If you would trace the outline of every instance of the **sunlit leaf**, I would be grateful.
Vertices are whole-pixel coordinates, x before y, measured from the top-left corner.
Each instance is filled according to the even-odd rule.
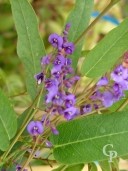
[[[111,31],[105,37],[87,54],[87,57],[83,63],[81,72],[83,73],[81,74],[88,76],[86,77],[91,77],[93,78],[101,76],[112,67],[128,48],[128,28],[127,30],[128,23],[128,19],[125,19],[119,26]]]
[[[17,51],[20,58],[24,65],[26,72],[26,79],[27,87],[28,91],[32,98],[34,98],[36,94],[37,89],[36,86],[36,82],[34,79],[34,75],[40,71],[41,70],[40,65],[40,59],[42,55],[45,55],[45,51],[43,42],[42,41],[38,32],[38,25],[36,16],[30,4],[27,0],[10,0],[12,9],[13,16],[17,32],[18,36],[18,40]]]
[[[127,112],[115,112],[117,113],[99,115],[95,115],[87,116],[83,118],[71,121],[67,123],[60,124],[57,129],[59,130],[59,136],[51,135],[51,140],[54,146],[54,150],[53,151],[55,159],[60,162],[64,164],[90,163],[94,161],[96,161],[109,160],[109,156],[103,153],[103,149],[105,145],[109,144],[113,144],[112,145],[107,147],[107,151],[109,155],[109,150],[117,152],[117,155],[120,156],[124,155],[128,153],[128,147],[127,143],[128,139],[128,126],[127,122],[128,114]]]

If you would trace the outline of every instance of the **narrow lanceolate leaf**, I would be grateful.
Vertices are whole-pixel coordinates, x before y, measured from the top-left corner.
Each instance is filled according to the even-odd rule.
[[[32,98],[34,98],[36,94],[36,83],[34,79],[34,75],[40,71],[40,60],[41,56],[45,54],[44,44],[43,43],[39,35],[38,30],[38,25],[36,16],[31,6],[27,0],[10,0],[12,9],[13,16],[17,32],[18,36],[18,42],[17,49],[18,55],[23,63],[26,71],[26,79],[27,87],[28,91]]]
[[[107,36],[100,41],[87,55],[87,57],[84,62],[82,66],[82,71],[83,75],[85,75],[89,77],[98,77],[102,75],[112,67],[116,62],[123,54],[127,49],[128,51],[128,28],[127,30],[128,22],[128,18],[124,20],[119,26],[108,33]]]
[[[59,134],[58,136],[54,135],[51,135],[51,140],[53,144],[54,148],[53,152],[55,159],[61,163],[66,164],[67,164],[90,163],[94,161],[110,160],[110,151],[113,152],[113,157],[120,156],[127,154],[128,154],[128,144],[127,146],[128,138],[128,112],[120,112],[116,113],[108,114],[86,116],[86,117],[71,121],[67,123],[62,123],[62,124],[58,126]]]
[[[71,28],[69,32],[69,41],[75,42],[77,39],[81,34],[87,27],[88,26],[91,15],[91,14],[93,7],[93,0],[76,0],[76,3],[74,8],[69,15],[69,16],[66,22],[69,23],[71,23]],[[76,68],[78,60],[81,54],[81,52],[82,46],[84,41],[82,40],[76,47],[76,49],[73,55],[72,54],[73,64],[74,68]]]
[[[8,99],[0,89],[0,150],[4,151],[7,150],[7,149],[9,145],[10,140],[14,137],[15,133],[16,133],[17,125],[16,115],[13,109],[10,104],[9,100]]]

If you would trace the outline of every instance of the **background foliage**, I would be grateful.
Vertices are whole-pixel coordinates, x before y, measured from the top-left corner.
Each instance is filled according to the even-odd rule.
[[[49,34],[53,32],[60,33],[64,25],[66,19],[70,11],[74,6],[74,1],[65,0],[61,1],[56,0],[52,2],[49,0],[45,1],[41,0],[30,1],[37,15],[39,24],[39,31],[41,36],[35,37],[38,33],[37,25],[37,21],[32,17],[31,23],[27,16],[31,13],[31,9],[29,9],[24,12],[25,16],[18,16],[17,10],[13,10],[14,19],[16,24],[16,29],[14,25],[9,0],[0,0],[0,56],[0,86],[6,94],[10,99],[12,103],[17,114],[24,110],[31,102],[31,97],[27,94],[27,90],[31,95],[32,99],[35,95],[36,86],[33,77],[34,73],[39,72],[39,60],[41,56],[45,54],[44,46],[42,43],[41,38],[43,39],[46,46],[47,53],[51,50],[49,47],[47,39]],[[114,55],[110,52],[115,50],[110,46],[110,42],[105,44],[110,47],[109,51],[103,47],[102,42],[108,42],[107,38],[102,41],[99,45],[99,51],[94,49],[90,52],[89,52],[97,43],[100,40],[113,28],[119,24],[127,15],[128,17],[127,8],[128,2],[124,0],[115,6],[109,12],[109,14],[115,17],[118,22],[116,23],[109,21],[104,18],[102,18],[98,24],[89,32],[86,38],[86,43],[83,48],[83,54],[81,51],[82,45],[84,41],[81,41],[79,45],[75,55],[73,56],[75,60],[73,64],[76,68],[77,61],[77,57],[80,56],[82,61],[87,57],[88,59],[93,56],[95,61],[85,63],[87,64],[86,68],[82,69],[83,73],[90,77],[100,76],[106,71],[100,72],[94,72],[89,70],[89,74],[87,69],[93,66],[93,62],[98,61],[95,57],[97,53],[106,51],[106,54],[101,54],[105,59],[108,55],[110,58]],[[68,39],[75,41],[81,32],[86,28],[89,21],[89,18],[83,22],[83,18],[90,15],[92,13],[92,19],[95,18],[95,13],[90,12],[92,11],[92,1],[86,1],[91,6],[88,6],[88,9],[86,4],[82,4],[80,0],[76,2],[83,6],[79,7],[78,5],[72,12],[79,13],[79,8],[87,11],[86,14],[81,13],[80,18],[78,16],[77,20],[79,20],[81,25],[86,24],[81,28],[76,29],[76,32],[71,32],[75,35],[70,34]],[[119,47],[122,47],[117,49],[120,55],[127,49],[128,39],[128,32],[124,30],[122,25],[127,25],[128,20],[127,19],[116,29],[117,33],[113,36],[113,32],[109,33],[108,38],[111,37],[111,42],[115,43],[114,40],[119,34],[121,38],[116,42]],[[126,138],[127,130],[123,135],[124,130],[123,129],[125,118],[126,113],[121,113],[125,116],[120,118],[120,114],[116,121],[120,123],[120,127],[110,130],[106,132],[103,127],[99,129],[96,126],[94,121],[92,132],[91,132],[93,137],[93,130],[95,126],[97,130],[97,135],[102,133],[106,138],[110,136],[111,131],[113,131],[113,134],[119,134],[121,131],[122,138]],[[61,155],[60,150],[58,158],[58,148],[64,148],[62,143],[52,137],[53,143],[55,143],[55,147],[54,154],[58,160]],[[25,9],[25,3],[23,3],[19,0],[15,0],[15,4],[11,0],[12,8],[21,10]],[[101,11],[106,5],[107,1],[95,1],[95,7],[94,11]],[[15,132],[15,128],[10,132],[6,134],[11,136],[7,137],[7,141],[4,145],[5,147],[0,146],[2,150],[6,149],[8,145],[8,140],[10,140]],[[72,161],[66,161],[66,155],[64,159],[62,154],[63,163],[74,164],[79,163],[77,158],[72,158]],[[18,42],[18,49],[17,49],[19,57],[24,61],[26,69],[26,76],[25,74],[23,65],[17,56],[16,49],[17,40]],[[76,139],[70,136],[71,140],[71,142],[80,140],[80,143],[82,138],[86,141],[87,135],[86,137],[80,137]],[[25,84],[26,80],[31,82],[32,78],[34,83],[26,87]],[[6,99],[3,99],[7,105],[7,109],[11,111],[9,104]],[[113,121],[111,116],[111,118],[107,117],[109,123],[114,121],[115,116],[113,116]],[[126,153],[121,148],[118,154],[123,155]],[[84,152],[79,158],[81,157],[81,161],[84,162],[85,156],[84,158]],[[87,162],[91,162],[97,159],[90,156],[90,160]],[[90,166],[93,171],[96,167],[94,163]],[[116,61],[120,56],[115,55],[113,60]],[[97,151],[98,159],[103,158],[100,155],[99,151]],[[16,30],[22,34],[17,38]],[[68,20],[68,22],[73,15],[74,14],[70,13]],[[79,26],[74,22],[73,29]],[[100,122],[101,117],[97,116],[97,122]],[[14,111],[10,112],[10,117],[14,117],[13,116]],[[29,37],[29,32],[33,33],[33,37]],[[81,126],[81,122],[77,122],[77,127]],[[93,123],[93,116],[88,122]],[[64,169],[74,170],[73,166],[69,168]],[[34,22],[35,28],[34,28],[30,25]],[[35,39],[37,44],[31,44]],[[66,139],[65,144],[70,141],[70,139]],[[121,46],[125,38],[124,47]],[[101,141],[99,144],[103,145],[104,140]],[[32,56],[36,56],[37,58],[33,60]],[[81,144],[81,154],[83,148],[82,143]],[[81,168],[84,166],[80,164],[81,165],[76,166]],[[102,61],[97,64],[102,66]],[[72,148],[77,148],[71,145],[70,152]],[[91,140],[91,133],[88,138]],[[86,145],[91,145],[89,141]],[[84,80],[83,78],[82,85],[84,85]],[[60,137],[61,135],[61,126],[60,128]],[[117,140],[114,138],[113,143]],[[26,61],[30,61],[27,65]],[[69,123],[69,128],[71,125],[72,123]],[[119,146],[115,142],[115,146]],[[107,66],[110,67],[110,62]],[[73,121],[73,125],[76,123]],[[125,123],[126,127],[127,127],[127,123]],[[123,147],[126,145],[125,142]],[[28,53],[26,57],[26,52]],[[3,105],[1,101],[1,106]],[[82,161],[82,156],[84,159]],[[4,107],[1,109],[4,110]],[[68,129],[67,124],[66,127]],[[98,141],[97,139],[94,141]],[[19,19],[15,18],[18,17]]]

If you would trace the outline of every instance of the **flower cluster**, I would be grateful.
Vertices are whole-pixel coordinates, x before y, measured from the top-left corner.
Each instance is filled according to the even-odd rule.
[[[70,57],[69,59],[69,55],[73,54],[75,47],[73,43],[68,41],[68,32],[70,28],[70,24],[66,24],[64,32],[63,30],[63,35],[61,36],[55,33],[50,35],[48,39],[49,42],[53,47],[55,49],[52,54],[49,54],[41,58],[41,60],[42,72],[39,73],[34,76],[37,82],[37,84],[41,84],[43,82],[46,91],[45,100],[46,108],[45,110],[48,114],[43,117],[42,121],[31,121],[28,126],[27,129],[30,134],[35,136],[43,133],[43,127],[44,121],[46,125],[50,126],[52,131],[54,134],[58,134],[58,132],[54,126],[51,126],[49,118],[57,114],[62,115],[63,115],[66,120],[70,120],[74,118],[75,116],[79,114],[79,111],[75,104],[76,104],[76,99],[75,95],[70,92],[69,89],[73,86],[75,82],[79,80],[79,77],[74,75],[74,72],[72,66],[72,61]],[[50,68],[47,73],[46,72],[47,68]]]
[[[122,65],[115,66],[117,67],[111,72],[110,77],[104,76],[97,82],[96,87],[94,93],[90,96],[89,101],[90,99],[90,104],[85,105],[82,109],[83,111],[81,112],[86,113],[87,113],[91,112],[93,108],[96,109],[102,108],[103,107],[107,108],[111,106],[116,102],[123,98],[125,95],[125,91],[128,90],[128,69],[124,63],[120,64]],[[128,57],[128,56],[126,53],[124,57],[124,58]]]
[[[28,131],[31,135],[36,136],[43,133],[44,130],[43,125],[50,127],[52,132],[55,134],[58,134],[58,131],[55,126],[51,124],[51,118],[56,115],[62,115],[66,120],[70,120],[79,115],[86,114],[103,107],[107,108],[111,106],[116,102],[120,100],[124,95],[124,91],[128,89],[128,70],[125,64],[128,63],[128,54],[125,54],[124,62],[126,62],[121,64],[123,65],[119,65],[111,72],[110,77],[104,76],[98,81],[93,91],[93,93],[91,92],[87,100],[84,100],[84,106],[83,103],[79,105],[79,109],[76,105],[76,99],[75,94],[72,93],[70,88],[75,84],[75,82],[79,80],[79,76],[76,76],[72,67],[72,61],[69,55],[72,55],[75,49],[74,43],[68,41],[68,32],[70,28],[70,24],[67,24],[63,32],[62,36],[55,33],[50,35],[48,39],[49,42],[55,50],[53,52],[41,58],[42,71],[34,76],[38,84],[43,83],[45,88],[45,107],[46,105],[45,112],[48,114],[43,115],[42,121],[31,121],[27,128]]]

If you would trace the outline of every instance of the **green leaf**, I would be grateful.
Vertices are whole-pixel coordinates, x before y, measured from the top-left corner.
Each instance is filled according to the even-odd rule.
[[[127,28],[128,24],[128,18],[127,18],[116,28],[111,31],[106,35],[104,39],[103,39],[87,54],[87,58],[85,59],[83,63],[81,72],[88,77],[92,77],[93,78],[101,76],[112,67],[126,50],[128,50],[128,32]]]
[[[4,151],[7,150],[8,146],[9,146],[9,142],[14,136],[16,132],[17,128],[17,124],[16,115],[8,99],[4,94],[1,89],[0,92],[0,140],[1,138],[0,145],[0,150]]]
[[[10,0],[12,9],[13,16],[17,32],[18,36],[18,42],[17,49],[18,55],[23,63],[25,67],[26,73],[26,77],[27,89],[32,98],[34,98],[36,95],[37,88],[36,87],[36,82],[34,78],[34,75],[39,72],[40,72],[41,68],[40,67],[40,60],[41,56],[45,55],[45,51],[43,42],[42,41],[38,32],[38,25],[37,21],[36,16],[30,4],[27,0]]]
[[[127,122],[128,114],[125,110],[125,112],[116,112],[111,114],[93,115],[92,115],[65,123],[60,124],[57,128],[59,131],[59,136],[51,135],[51,140],[53,144],[54,147],[53,152],[55,159],[61,163],[66,164],[67,164],[90,163],[94,161],[110,160],[110,156],[106,156],[103,152],[103,147],[104,149],[105,145],[111,144],[113,146],[108,146],[106,150],[107,154],[110,154],[109,151],[116,151],[119,157],[128,153],[128,147],[127,143],[128,139],[128,126]]]
[[[83,32],[87,27],[88,26],[91,15],[91,14],[93,7],[93,0],[76,0],[75,6],[74,8],[69,15],[67,21],[65,22],[70,23],[71,23],[71,26],[68,37],[70,42],[75,42],[77,39]],[[72,56],[73,60],[73,64],[74,68],[76,68],[78,60],[81,54],[82,44],[83,46],[84,41],[82,40],[77,46],[75,51],[73,55]]]

